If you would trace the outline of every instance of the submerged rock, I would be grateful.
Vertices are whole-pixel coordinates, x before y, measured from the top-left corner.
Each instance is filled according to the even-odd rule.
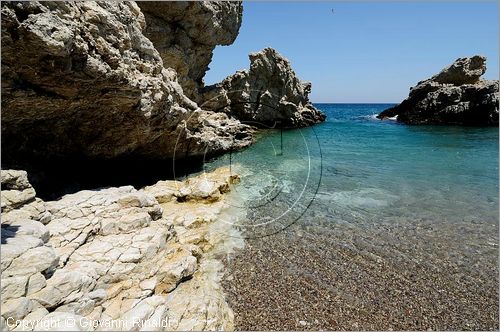
[[[300,81],[291,67],[290,62],[275,50],[271,48],[266,48],[262,51],[250,54],[250,69],[238,72],[228,77],[218,84],[206,87],[202,91],[200,104],[202,108],[218,112],[224,112],[244,122],[255,125],[274,125],[276,121],[280,121],[283,125],[290,127],[299,127],[311,125],[325,120],[325,115],[314,107],[308,98],[311,88],[311,83]]]
[[[377,117],[383,119],[397,116],[397,120],[409,124],[447,124],[470,125],[498,125],[499,119],[499,80],[481,80],[480,77],[486,72],[486,58],[482,56],[474,56],[469,58],[459,58],[451,65],[429,79],[420,82],[414,87],[410,89],[409,97],[399,104],[380,113]]]

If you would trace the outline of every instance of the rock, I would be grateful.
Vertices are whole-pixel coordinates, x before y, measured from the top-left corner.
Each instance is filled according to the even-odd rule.
[[[31,331],[35,328],[36,324],[42,320],[44,316],[45,316],[50,313],[44,308],[38,308],[27,315],[24,319],[20,321],[19,325],[13,330],[16,331]]]
[[[416,86],[410,89],[409,97],[399,104],[380,113],[377,117],[381,119],[396,117],[398,121],[408,124],[443,124],[466,125],[497,126],[499,122],[499,81],[480,80],[480,76],[486,71],[485,56],[475,56],[470,58],[459,58],[450,66],[444,69],[438,74],[427,80],[419,82]]]
[[[33,236],[40,239],[45,243],[49,240],[49,232],[47,228],[41,223],[37,221],[28,219],[20,220],[16,220],[12,221],[7,224],[2,225],[2,231],[5,232],[15,233],[17,235],[24,235]]]
[[[97,304],[100,304],[100,302],[106,299],[107,295],[106,291],[103,289],[97,289],[93,291],[86,294],[87,297],[95,301],[96,301]]]
[[[240,122],[247,121],[252,125],[269,126],[280,120],[282,126],[295,127],[310,125],[324,120],[324,115],[313,107],[308,98],[311,85],[300,81],[291,68],[289,62],[270,48],[251,55],[251,70],[235,74],[217,86],[204,88],[203,79],[216,45],[229,45],[235,40],[242,21],[242,2],[101,2],[87,1],[82,2],[6,2],[2,3],[2,136],[9,144],[3,144],[3,166],[27,168],[39,183],[48,183],[46,168],[55,165],[62,170],[87,163],[120,162],[124,160],[175,161],[186,159],[200,163],[203,158],[246,147],[252,143],[252,128]],[[36,196],[31,187],[13,194],[2,190],[2,207],[7,210],[30,202]],[[47,214],[38,220],[45,224],[51,219]]]
[[[12,299],[18,298],[26,295],[26,290],[29,279],[29,276],[25,276],[7,277],[2,276],[1,283],[1,295],[2,301],[6,301]]]
[[[9,170],[3,171],[2,169],[1,176],[2,187],[1,196],[1,210],[7,212],[13,209],[21,207],[21,206],[34,200],[36,195],[35,191],[28,181],[27,174],[25,171],[13,170]]]
[[[169,330],[187,331],[196,330],[196,331],[207,330],[234,330],[234,315],[224,298],[223,293],[221,293],[220,280],[221,276],[220,272],[223,266],[220,261],[212,259],[208,259],[203,261],[198,271],[193,275],[193,279],[188,283],[181,284],[175,292],[169,293],[167,300],[168,311],[166,319],[169,323]]]
[[[82,295],[92,290],[95,286],[95,279],[88,275],[86,271],[68,270],[61,269],[56,271],[52,277],[48,279],[46,287],[28,297],[37,301],[47,308],[53,308],[64,303],[69,303],[74,301],[80,299]]]
[[[1,266],[2,272],[9,268],[13,260],[21,256],[25,252],[33,248],[39,247],[44,245],[43,241],[39,238],[31,236],[16,236],[15,233],[11,233],[2,231],[2,255]]]
[[[33,201],[16,208],[15,210],[3,210],[2,220],[1,221],[2,225],[7,225],[24,222],[26,220],[33,220],[38,221],[43,224],[47,224],[51,219],[51,214],[46,209],[45,203],[40,199],[35,197]]]
[[[123,330],[138,330],[141,326],[145,326],[147,320],[155,313],[155,308],[165,312],[165,307],[160,305],[166,301],[163,297],[157,296],[153,296],[143,300],[136,305],[122,316],[120,320],[120,324],[123,324]]]
[[[289,61],[272,48],[266,48],[261,51],[250,54],[250,69],[245,71],[239,71],[233,75],[228,77],[218,84],[204,88],[200,97],[200,108],[220,112],[225,112],[244,122],[259,126],[273,126],[276,121],[281,121],[281,126],[294,127],[301,127],[311,125],[325,120],[325,115],[314,107],[308,99],[312,84],[300,81],[293,70]]]
[[[467,84],[474,84],[479,82],[480,78],[486,71],[486,57],[477,55],[469,58],[459,58],[451,65],[442,70],[439,74],[434,76],[429,80],[442,84],[452,84],[457,86]]]
[[[174,193],[178,200],[183,201],[194,200],[212,202],[218,201],[221,197],[221,195],[229,191],[230,185],[239,182],[239,176],[231,174],[229,168],[222,167],[213,172],[208,173],[204,173],[198,176],[186,180],[183,186],[179,187],[178,191]]]
[[[87,320],[86,320],[81,316],[69,313],[63,312],[52,312],[44,317],[42,320],[38,321],[35,327],[35,331],[93,331],[92,327]]]
[[[16,190],[20,191],[28,188],[32,188],[31,184],[29,183],[26,171],[20,170],[2,170],[0,174],[2,175],[0,177],[1,181],[3,190]]]
[[[44,276],[40,273],[34,273],[29,279],[26,292],[26,295],[30,295],[40,290],[46,286],[46,280]]]
[[[9,145],[3,144],[3,164],[35,168],[45,162],[64,162],[68,160],[111,159],[118,157],[160,159],[173,158],[175,151],[189,151],[189,156],[198,156],[206,153],[220,153],[232,145],[242,147],[251,143],[250,135],[233,139],[240,132],[248,132],[247,127],[225,116],[216,118],[217,128],[206,126],[204,119],[211,116],[210,112],[202,110],[186,96],[178,82],[175,70],[165,67],[161,56],[152,43],[143,33],[146,24],[144,16],[135,2],[96,2],[57,3],[45,2],[28,3],[18,2],[2,2],[2,137]],[[215,28],[220,21],[220,32],[214,31],[213,43],[231,42],[226,35],[226,20],[242,5],[201,3],[188,4],[199,14],[200,22],[188,22],[187,16],[185,27],[193,25],[188,32],[190,36],[206,30],[198,24],[213,22]],[[210,55],[205,53],[205,44],[193,54],[200,58],[199,64],[193,59],[192,78],[203,74]],[[155,16],[175,18],[179,11],[174,3],[161,7]],[[12,205],[33,197],[34,193],[27,192],[24,197],[14,198]],[[176,49],[180,37],[167,48]],[[184,34],[186,30],[176,29],[175,35]],[[2,201],[10,204],[11,196]],[[185,50],[191,49],[190,45],[183,45]],[[178,159],[184,157],[184,153],[176,155]],[[225,9],[231,9],[226,16]]]
[[[29,211],[23,209],[31,203],[15,207],[1,215],[10,215],[8,223],[2,224],[2,272],[1,289],[3,324],[8,324],[13,318],[21,320],[18,326],[7,326],[18,330],[34,330],[89,329],[88,319],[121,322],[143,321],[145,331],[162,329],[157,320],[169,318],[173,329],[232,329],[234,318],[220,287],[221,262],[210,257],[211,253],[220,255],[233,246],[223,238],[234,234],[220,228],[211,228],[219,223],[230,226],[217,219],[225,204],[222,196],[240,179],[225,167],[210,173],[202,174],[182,182],[175,182],[179,191],[175,191],[165,182],[138,191],[130,186],[82,191],[64,196],[57,201],[45,202],[35,198],[37,207]],[[47,225],[30,218],[40,218],[41,210],[50,215]],[[154,197],[170,197],[160,206]],[[30,184],[25,183],[11,190],[21,190]],[[75,318],[80,322],[72,326]]]
[[[158,202],[159,203],[167,203],[173,200],[176,200],[179,194],[178,192],[183,183],[179,181],[169,180],[165,181],[159,181],[154,185],[143,188],[144,191],[153,195]]]
[[[4,317],[8,322],[10,317],[11,320],[19,320],[23,318],[31,311],[32,307],[32,303],[28,298],[24,297],[20,297],[20,298],[9,300],[2,303],[2,317]]]
[[[196,257],[192,256],[190,251],[180,250],[170,256],[168,260],[159,270],[156,275],[158,281],[155,288],[155,294],[162,294],[170,292],[177,287],[178,284],[184,279],[193,275],[197,268],[197,261]]]
[[[197,90],[203,86],[203,78],[210,62],[216,45],[231,45],[237,36],[242,20],[243,6],[241,2],[158,2],[137,2],[146,18],[145,35],[151,40],[163,59],[164,66],[175,69],[178,75],[179,82],[187,96],[193,100],[197,100]]]
[[[40,272],[44,272],[56,266],[59,260],[53,248],[49,246],[39,246],[28,250],[12,261],[8,268],[2,271],[2,275],[8,276],[23,275],[31,275]]]

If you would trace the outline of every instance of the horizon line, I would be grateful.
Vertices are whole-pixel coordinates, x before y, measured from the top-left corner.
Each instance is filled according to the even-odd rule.
[[[397,104],[400,102],[311,102],[314,104]]]

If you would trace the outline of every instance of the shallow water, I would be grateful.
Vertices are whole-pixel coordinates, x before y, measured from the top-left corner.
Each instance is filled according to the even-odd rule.
[[[279,199],[303,206],[309,203],[311,197],[328,205],[333,214],[345,217],[350,215],[359,222],[388,217],[431,218],[448,222],[472,219],[480,219],[485,222],[498,223],[498,128],[470,128],[447,126],[422,126],[412,127],[399,124],[394,121],[380,121],[374,116],[391,105],[375,104],[317,104],[316,106],[327,114],[327,121],[312,128],[283,131],[276,130],[261,137],[256,144],[244,151],[232,154],[231,161],[243,174],[242,185],[236,189],[235,195],[247,204],[249,209],[265,209],[264,203],[278,194]],[[209,169],[229,163],[229,155],[205,165]],[[268,213],[269,217],[276,218],[289,208],[284,206],[279,212],[273,207]],[[316,191],[321,175],[321,184]]]
[[[373,116],[391,105],[317,104],[329,116],[325,123],[306,129],[267,132],[249,149],[211,161],[204,166],[207,170],[231,163],[234,172],[241,175],[241,182],[229,196],[234,207],[246,210],[246,218],[235,220],[225,217],[247,238],[245,249],[229,259],[224,284],[230,304],[235,312],[237,328],[245,330],[280,329],[414,330],[433,329],[498,329],[498,128],[469,128],[445,126],[405,126],[392,121],[380,121]]]

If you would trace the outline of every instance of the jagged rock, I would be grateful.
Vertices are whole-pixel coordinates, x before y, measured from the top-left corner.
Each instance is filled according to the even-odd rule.
[[[159,203],[167,203],[173,200],[176,200],[178,195],[179,190],[182,186],[182,182],[173,180],[168,180],[164,181],[160,180],[154,185],[143,188],[144,191],[153,195]]]
[[[10,318],[14,320],[18,320],[23,318],[31,311],[33,304],[27,297],[21,297],[16,299],[6,301],[2,303],[2,316],[6,319]]]
[[[2,275],[1,284],[1,295],[2,301],[6,301],[12,299],[18,298],[23,296],[26,294],[26,290],[29,279],[29,276],[4,277]]]
[[[216,45],[226,45],[234,42],[241,24],[242,2],[145,2],[138,5],[134,2],[6,2],[2,3],[2,132],[3,166],[21,166],[39,174],[44,165],[77,165],[82,161],[165,159],[202,158],[245,147],[252,143],[252,129],[231,116],[244,120],[272,124],[277,120],[288,126],[303,126],[322,121],[325,116],[312,106],[307,98],[311,86],[298,80],[288,61],[270,49],[251,55],[250,71],[238,73],[214,88],[209,88],[200,96],[197,89],[203,88],[203,78]],[[28,190],[22,197],[10,197],[6,192],[4,202],[14,205],[33,198],[34,193]],[[217,93],[222,94],[221,101],[214,102]],[[220,106],[231,111],[220,112]]]
[[[8,212],[8,211],[21,206],[34,200],[36,195],[35,191],[28,181],[27,174],[25,171],[9,170],[2,173],[2,179],[1,204],[2,211]]]
[[[170,2],[158,2],[137,2],[146,17],[145,35],[151,40],[163,59],[163,66],[173,68],[177,72],[179,81],[186,95],[192,99],[197,101],[197,90],[203,86],[203,78],[210,62],[216,45],[231,45],[237,36],[242,20],[243,6],[241,2],[213,2],[205,1],[183,2],[178,1]]]
[[[46,226],[33,219],[14,219],[2,226],[2,278],[1,282],[2,308],[2,324],[9,330],[40,330],[48,327],[34,324],[60,324],[50,329],[67,329],[74,319],[114,322],[109,329],[115,330],[116,324],[125,324],[124,330],[137,330],[138,320],[149,330],[166,329],[170,330],[203,327],[213,329],[233,326],[232,312],[226,303],[219,283],[221,268],[213,268],[218,261],[208,256],[211,250],[225,241],[224,234],[230,233],[213,228],[224,205],[221,195],[238,179],[225,168],[211,173],[202,174],[189,180],[175,182],[179,189],[172,194],[171,186],[164,186],[165,182],[138,191],[131,186],[83,191],[67,195],[56,201],[39,203],[44,205],[52,217]],[[169,297],[186,283],[192,283],[170,301]],[[172,197],[159,206],[156,197]],[[158,322],[167,319],[169,326],[157,326]],[[27,182],[15,188],[21,190],[31,185]],[[76,325],[70,328],[85,329],[91,326]],[[5,213],[11,214],[23,209],[22,206]],[[13,319],[22,321],[18,326],[12,325]],[[206,301],[207,296],[217,300]],[[1,176],[8,181],[13,177]],[[212,282],[204,282],[209,277]],[[189,298],[197,300],[185,302]],[[193,241],[197,237],[201,240]]]
[[[35,197],[32,201],[17,208],[13,210],[5,209],[2,208],[3,215],[1,221],[2,225],[13,225],[17,224],[26,220],[33,220],[38,221],[43,224],[47,224],[51,219],[51,215],[49,211],[47,211],[45,204],[41,199]]]
[[[461,85],[466,84],[474,84],[479,82],[480,78],[486,71],[486,57],[477,55],[469,58],[459,58],[451,65],[445,68],[439,73],[431,78],[430,80],[438,83],[445,84]]]
[[[175,195],[180,201],[193,200],[198,200],[208,202],[213,202],[219,200],[223,194],[229,191],[230,185],[239,182],[239,176],[231,174],[227,168],[221,168],[209,173],[205,173],[200,176],[195,177],[186,180],[184,184]]]
[[[45,316],[49,314],[49,313],[46,309],[42,307],[34,310],[25,317],[14,330],[15,331],[32,331],[37,325],[38,323],[38,327],[41,328],[41,327],[39,323]]]
[[[40,320],[35,324],[35,330],[38,331],[93,331],[92,325],[81,316],[65,312],[53,312],[48,314]]]
[[[163,67],[161,56],[147,37],[142,32],[146,24],[143,14],[135,2],[37,2],[33,3],[13,2],[2,2],[2,135],[3,163],[23,165],[33,167],[38,161],[74,159],[107,159],[122,156],[138,156],[163,159],[173,157],[175,148],[181,151],[189,150],[190,156],[223,152],[232,145],[242,147],[252,143],[249,134],[233,139],[236,134],[248,131],[247,127],[226,117],[211,117],[217,126],[205,126],[205,120],[212,114],[198,108],[195,102],[186,97],[177,81],[176,71]],[[206,12],[203,17],[208,20],[217,12]],[[218,5],[202,7],[215,9]]]
[[[4,270],[2,270],[2,277],[7,276],[28,275],[32,275],[40,272],[44,272],[56,266],[59,260],[59,258],[52,247],[48,246],[37,246],[39,247],[32,248],[24,252],[18,257],[12,260],[9,266]],[[7,242],[8,245],[10,242]]]
[[[397,120],[409,124],[447,124],[470,125],[498,125],[499,117],[499,81],[480,80],[486,69],[486,58],[482,56],[476,56],[469,58],[459,58],[450,66],[444,69],[438,74],[424,81],[419,82],[416,86],[410,89],[409,97],[399,104],[380,113],[377,117],[383,119],[397,116]]]
[[[310,83],[300,81],[291,67],[289,61],[272,48],[266,48],[261,51],[250,54],[250,69],[245,71],[239,71],[233,75],[226,78],[221,83],[203,88],[200,104],[202,108],[219,112],[224,111],[242,121],[246,121],[254,125],[272,125],[277,121],[281,121],[283,126],[298,127],[311,125],[325,120],[325,115],[314,107],[308,99],[311,87]]]

